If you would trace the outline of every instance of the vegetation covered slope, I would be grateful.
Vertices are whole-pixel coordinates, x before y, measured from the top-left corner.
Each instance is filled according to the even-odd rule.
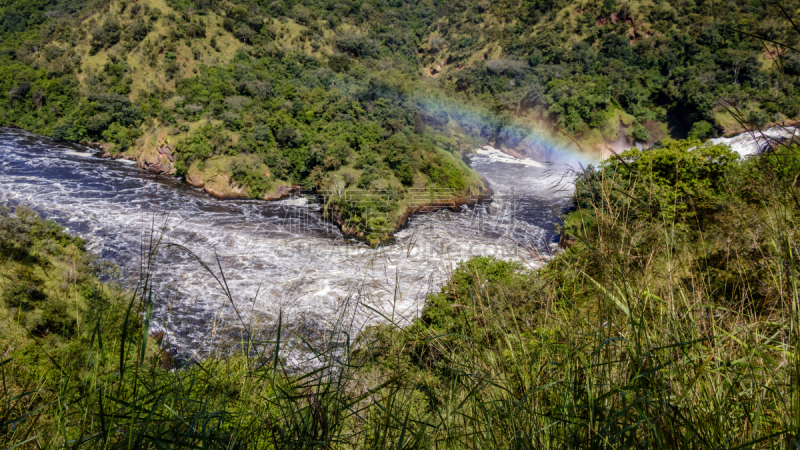
[[[358,229],[392,230],[410,201],[409,188],[444,187],[463,197],[477,192],[482,182],[462,163],[459,152],[487,142],[520,150],[538,158],[549,158],[553,145],[574,146],[562,132],[574,137],[586,150],[601,151],[607,143],[656,142],[669,136],[705,138],[736,129],[727,105],[742,109],[747,119],[759,126],[797,117],[800,59],[769,40],[793,45],[796,38],[783,14],[795,17],[795,5],[742,1],[587,1],[565,0],[475,2],[461,1],[334,1],[86,0],[82,1],[14,0],[0,4],[0,90],[7,96],[0,122],[70,141],[103,141],[110,153],[135,157],[144,168],[177,174],[217,195],[275,198],[295,186],[317,188],[339,197],[356,188],[393,192],[389,203],[370,202],[371,216],[361,207],[340,210]],[[765,36],[762,42],[744,33]]]
[[[48,448],[510,448],[786,448],[798,442],[800,402],[798,344],[800,285],[798,236],[800,147],[786,147],[744,162],[724,147],[698,147],[698,141],[669,141],[657,151],[629,151],[577,177],[576,209],[565,218],[564,232],[573,243],[544,267],[533,271],[518,263],[479,257],[460,264],[440,292],[429,297],[421,317],[405,329],[391,324],[365,331],[352,346],[349,328],[331,330],[332,343],[315,349],[314,370],[299,371],[286,356],[286,333],[252,339],[242,335],[242,352],[218,353],[176,370],[167,370],[148,347],[147,302],[121,303],[90,320],[93,310],[77,307],[69,334],[56,327],[43,330],[35,319],[19,327],[32,331],[27,347],[4,343],[0,400],[0,443]],[[27,314],[24,304],[42,304],[35,290],[10,293],[6,283],[2,295],[7,318]],[[32,248],[43,248],[40,231]],[[14,268],[24,260],[13,259],[4,266]],[[149,292],[145,275],[139,293]]]
[[[69,366],[68,359],[86,343],[77,338],[97,328],[99,322],[108,327],[110,317],[123,317],[126,311],[119,305],[122,292],[118,287],[101,283],[96,276],[114,274],[114,266],[98,260],[97,256],[86,251],[84,240],[66,234],[61,227],[53,222],[40,219],[36,213],[24,207],[16,207],[13,213],[4,206],[0,206],[0,296],[0,306],[0,345],[5,353],[19,355],[18,361],[32,371],[27,374],[35,377],[36,369],[46,355],[36,349],[42,345],[50,349],[49,356]],[[139,320],[129,322],[132,329],[142,328]]]

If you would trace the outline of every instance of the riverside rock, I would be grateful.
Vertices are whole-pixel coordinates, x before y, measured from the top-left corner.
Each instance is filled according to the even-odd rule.
[[[282,199],[288,197],[292,194],[301,190],[302,186],[298,185],[293,185],[289,186],[279,185],[276,189],[276,193],[268,193],[262,198],[265,200],[277,200]]]
[[[205,184],[204,180],[199,176],[195,174],[190,174],[186,176],[186,181],[190,186],[198,188],[202,188],[206,185]]]

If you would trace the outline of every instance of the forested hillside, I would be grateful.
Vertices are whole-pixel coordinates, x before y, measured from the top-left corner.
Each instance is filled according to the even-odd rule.
[[[339,210],[358,229],[391,231],[406,209],[409,188],[446,187],[461,196],[477,192],[482,182],[461,160],[461,152],[486,142],[515,149],[540,159],[550,158],[554,146],[575,147],[568,134],[587,152],[601,152],[607,145],[654,144],[669,136],[707,138],[739,128],[727,108],[739,108],[755,126],[797,118],[799,105],[797,92],[800,58],[769,42],[773,39],[793,46],[797,39],[783,13],[794,16],[795,3],[621,0],[589,1],[409,1],[93,0],[77,1],[7,0],[0,7],[0,89],[6,94],[6,108],[0,112],[0,125],[16,126],[64,140],[104,142],[109,154],[123,155],[154,171],[185,176],[189,182],[221,197],[277,198],[294,186],[326,190],[339,197],[356,188],[396,192],[390,202]],[[370,207],[382,214],[365,214]]]

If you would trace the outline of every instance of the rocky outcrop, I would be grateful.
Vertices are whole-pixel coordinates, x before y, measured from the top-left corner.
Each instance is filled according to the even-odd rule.
[[[159,154],[169,159],[169,161],[174,163],[174,158],[173,153],[175,149],[175,145],[164,145],[166,146],[159,147],[157,150]]]
[[[186,177],[186,181],[190,186],[198,188],[204,188],[205,184],[205,181],[198,175],[194,174],[190,174]]]
[[[482,202],[491,201],[494,193],[486,179],[481,177],[484,186],[481,195],[470,195],[466,197],[451,197],[449,201],[440,203],[431,203],[423,204],[412,207],[407,207],[396,223],[392,234],[400,230],[408,224],[408,221],[413,215],[432,212],[442,209],[450,209],[457,212],[460,211],[462,206],[473,206]],[[341,213],[334,207],[329,205],[325,207],[325,217],[338,226],[342,233],[349,237],[361,240],[366,241],[368,237],[365,232],[348,225]],[[367,243],[374,246],[393,241],[392,235],[387,234]]]
[[[220,173],[211,180],[205,180],[204,190],[209,194],[218,199],[236,199],[249,198],[246,189],[232,184],[227,174],[224,173]]]
[[[294,193],[298,192],[302,189],[302,185],[293,185],[289,186],[279,185],[277,188],[275,193],[268,193],[262,198],[265,200],[277,200],[289,197]]]
[[[141,156],[138,162],[138,166],[154,173],[169,175],[174,175],[176,171],[174,164],[175,159],[173,153],[175,149],[175,145],[164,145],[157,148],[155,153],[148,153]]]

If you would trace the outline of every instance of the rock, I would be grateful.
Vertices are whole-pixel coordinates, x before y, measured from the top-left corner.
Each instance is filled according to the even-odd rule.
[[[191,186],[199,188],[203,188],[205,185],[204,180],[198,176],[193,174],[191,174],[186,177],[186,182]]]
[[[219,199],[229,199],[248,198],[246,189],[234,186],[232,186],[227,174],[222,173],[215,176],[213,184],[209,183],[205,184],[204,189],[207,193]]]
[[[174,162],[175,159],[173,154],[174,148],[174,146],[164,146],[157,148],[159,154],[169,159],[170,162]]]
[[[277,200],[288,197],[293,193],[298,191],[303,187],[299,185],[295,185],[289,186],[279,185],[276,190],[276,194],[268,193],[262,198],[265,200]]]
[[[143,156],[142,161],[144,164],[144,168],[157,165],[159,162],[159,156],[150,154],[148,154]]]
[[[162,346],[164,340],[165,334],[163,331],[159,331],[150,334],[150,339],[154,340],[158,346]]]

